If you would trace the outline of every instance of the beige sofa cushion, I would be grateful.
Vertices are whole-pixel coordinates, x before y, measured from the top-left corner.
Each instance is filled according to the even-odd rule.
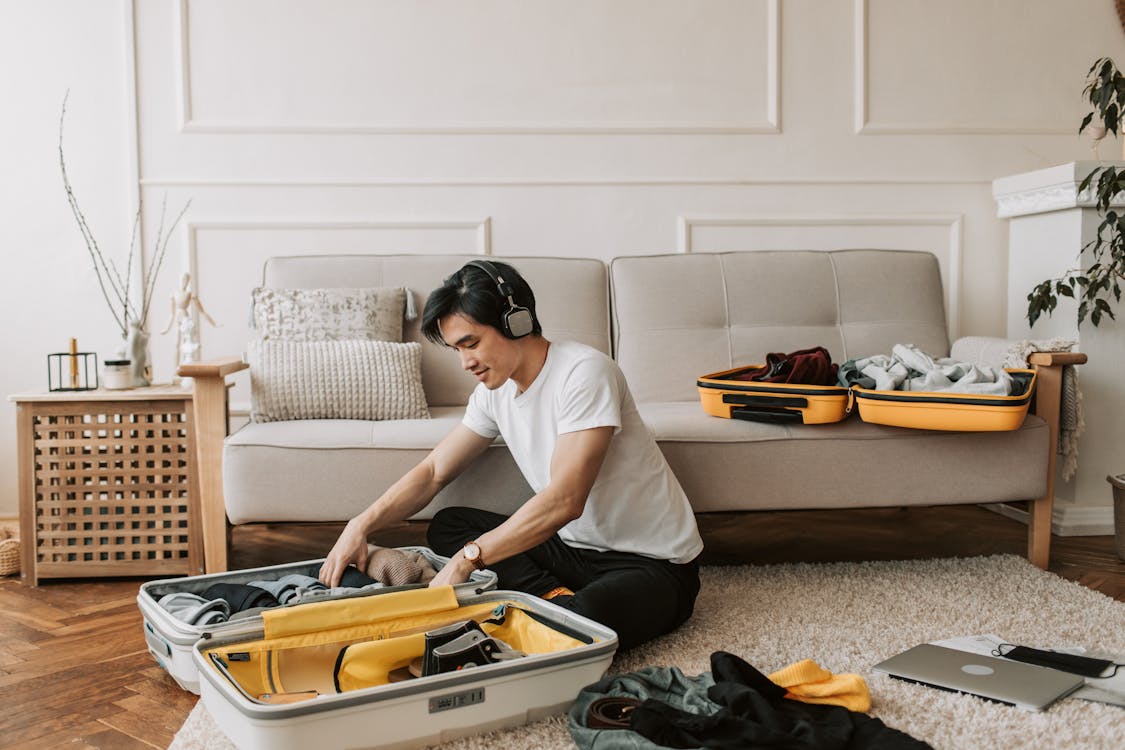
[[[228,517],[232,523],[299,521],[345,521],[364,509],[400,477],[417,464],[462,418],[464,407],[439,407],[431,409],[431,420],[305,420],[249,424],[227,438],[223,452],[223,477]],[[427,518],[446,505],[468,505],[510,514],[532,494],[505,446],[498,441],[464,474],[448,486],[418,518]]]
[[[615,356],[638,402],[683,401],[696,400],[695,380],[702,375],[746,364],[762,363],[769,352],[787,352],[819,345],[827,348],[836,362],[877,353],[889,353],[895,343],[911,343],[932,354],[945,357],[949,349],[940,274],[936,257],[929,253],[873,250],[830,251],[773,251],[618,257],[611,264]]]

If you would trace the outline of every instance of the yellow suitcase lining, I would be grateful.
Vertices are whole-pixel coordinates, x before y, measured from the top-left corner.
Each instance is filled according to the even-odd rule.
[[[559,652],[580,646],[585,642],[512,603],[459,604],[452,587],[437,587],[349,600],[316,603],[280,610],[267,621],[264,638],[206,649],[211,664],[252,700],[276,694],[331,694],[387,684],[389,672],[405,666],[424,652],[426,631],[468,619],[477,621],[485,632],[502,640],[515,649],[530,654]]]

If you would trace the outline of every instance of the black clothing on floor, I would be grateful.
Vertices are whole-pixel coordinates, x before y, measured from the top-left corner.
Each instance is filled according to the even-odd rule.
[[[672,748],[710,748],[735,750],[741,748],[791,748],[797,750],[923,750],[931,747],[901,731],[888,727],[879,719],[838,706],[809,704],[784,698],[786,691],[739,657],[719,650],[711,655],[712,676],[715,682],[708,690],[708,698],[722,707],[711,716],[691,713],[650,698],[631,712],[630,729],[659,745]]]
[[[559,587],[566,587],[575,592],[574,596],[556,596],[551,602],[607,626],[617,633],[621,651],[639,645],[676,628],[690,617],[700,587],[697,562],[679,564],[628,553],[582,549],[567,545],[557,534],[545,542],[522,553],[496,563],[485,560],[487,567],[498,574],[498,588],[521,591],[541,596]],[[475,508],[451,507],[440,510],[431,521],[427,536],[430,547],[439,554],[449,557],[457,553],[464,545],[507,520],[506,516]]]

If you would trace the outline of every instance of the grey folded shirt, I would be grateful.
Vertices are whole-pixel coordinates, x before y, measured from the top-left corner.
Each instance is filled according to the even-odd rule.
[[[157,603],[173,616],[186,623],[194,625],[205,625],[228,621],[231,613],[229,603],[223,599],[208,600],[198,595],[184,592],[166,594]]]
[[[265,580],[251,581],[248,585],[263,589],[272,594],[277,601],[283,605],[299,600],[299,590],[308,590],[327,589],[327,587],[316,578],[299,574],[289,574],[275,581]]]

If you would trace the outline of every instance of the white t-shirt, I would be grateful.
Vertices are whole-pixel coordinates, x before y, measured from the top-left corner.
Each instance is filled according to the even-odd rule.
[[[531,488],[538,494],[550,483],[550,466],[558,435],[604,426],[615,428],[607,453],[580,517],[560,529],[559,536],[573,547],[634,553],[677,563],[691,562],[704,547],[689,502],[638,412],[622,372],[613,360],[591,347],[576,342],[551,342],[544,366],[527,391],[519,395],[517,384],[511,379],[493,391],[479,383],[471,395],[462,423],[485,438],[502,437]]]

